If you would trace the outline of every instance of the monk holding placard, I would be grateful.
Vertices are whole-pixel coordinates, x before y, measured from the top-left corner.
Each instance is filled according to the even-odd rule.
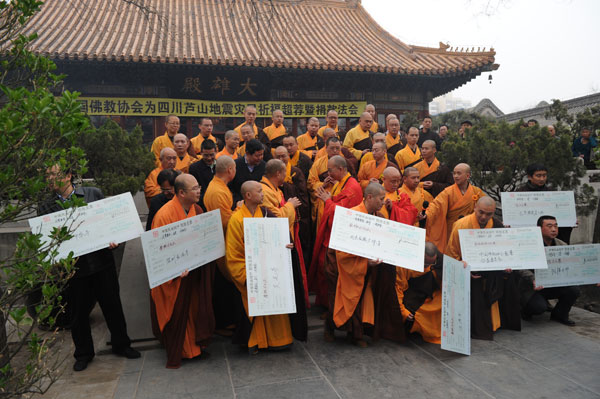
[[[183,358],[193,358],[199,356],[208,344],[213,333],[215,324],[212,303],[212,284],[214,268],[212,263],[196,269],[191,272],[185,271],[180,276],[151,289],[153,330],[167,350],[167,368],[179,368]],[[175,179],[175,197],[161,208],[157,213],[152,224],[153,229],[188,218],[195,216],[203,211],[196,204],[200,198],[200,188],[195,178],[188,174],[182,174]]]

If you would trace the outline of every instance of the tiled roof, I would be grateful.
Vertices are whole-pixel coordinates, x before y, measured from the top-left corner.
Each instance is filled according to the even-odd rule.
[[[454,50],[441,43],[439,49],[407,45],[389,34],[379,26],[356,0],[276,0],[270,1],[228,0],[136,0],[150,6],[152,12],[145,14],[127,0],[46,0],[40,12],[31,19],[25,33],[37,32],[39,36],[32,48],[35,52],[56,59],[233,66],[379,72],[391,74],[436,75],[451,75],[497,68],[494,62],[495,51]]]

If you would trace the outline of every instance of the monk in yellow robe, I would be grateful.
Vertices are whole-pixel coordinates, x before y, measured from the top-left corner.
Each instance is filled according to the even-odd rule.
[[[323,134],[325,129],[328,128],[332,129],[335,133],[336,137],[342,141],[345,134],[344,130],[339,128],[338,123],[338,112],[332,109],[327,112],[326,118],[326,125],[319,128],[317,134],[325,141],[326,139]]]
[[[324,143],[322,139],[317,134],[319,127],[319,120],[313,117],[308,120],[306,133],[297,137],[297,141],[299,150],[305,152],[308,156],[310,152],[311,159],[314,159],[318,150],[322,147]]]
[[[420,186],[426,189],[434,198],[443,190],[454,183],[452,173],[448,167],[440,163],[436,156],[436,142],[432,140],[426,140],[422,143],[421,150],[422,160],[413,166],[419,171],[420,177]]]
[[[333,156],[340,155],[341,149],[341,143],[337,138],[333,137],[328,139],[325,147],[327,156],[317,159],[311,167],[307,181],[308,190],[311,198],[311,214],[314,228],[318,229],[323,211],[323,202],[320,201],[317,193],[320,187],[321,187],[330,193],[335,181],[329,176],[328,169],[328,162]]]
[[[412,203],[417,209],[420,214],[424,209],[423,205],[426,201],[428,206],[433,200],[433,197],[419,185],[420,180],[419,177],[419,171],[413,167],[409,167],[404,170],[403,183],[402,187],[398,191],[404,193],[410,198]],[[415,226],[419,227],[419,223],[416,221]]]
[[[405,147],[396,153],[395,158],[396,162],[402,173],[406,167],[413,166],[417,163],[421,161],[421,153],[417,143],[419,136],[419,130],[415,127],[410,127],[407,136],[407,143]]]
[[[223,149],[215,155],[215,159],[218,159],[221,155],[226,155],[234,160],[238,158],[239,137],[238,133],[232,130],[226,132],[224,137],[225,141],[225,145]]]
[[[289,135],[283,138],[282,142],[288,153],[290,159],[289,161],[292,167],[296,167],[300,169],[304,175],[304,179],[308,178],[313,162],[311,159],[312,152],[309,152],[310,155],[308,155],[304,152],[299,150],[299,147],[296,138],[293,136]]]
[[[501,271],[471,272],[471,338],[492,340],[494,331],[501,327],[520,331],[521,327],[520,319],[520,302],[515,277],[510,269]],[[454,224],[446,250],[446,254],[458,260],[462,260],[462,254],[460,244],[459,229],[479,229],[502,228],[503,224],[493,218],[496,208],[496,202],[491,198],[486,196],[477,200],[474,208],[474,212],[457,221]]]
[[[370,129],[372,133],[383,132],[383,131],[382,127],[378,124],[377,119],[377,113],[374,105],[372,104],[367,104],[364,111],[370,114],[373,121],[373,123]]]
[[[160,166],[151,171],[144,183],[144,192],[146,200],[148,207],[150,204],[150,200],[157,195],[161,194],[161,188],[158,184],[157,177],[160,172],[165,169],[174,169],[176,165],[177,155],[174,149],[167,147],[161,150],[160,155]]]
[[[371,138],[371,128],[373,125],[373,118],[370,113],[364,112],[360,117],[359,124],[348,132],[345,137],[343,144],[359,161],[362,156],[371,150],[372,143]]]
[[[336,327],[346,331],[354,344],[361,347],[368,347],[367,343],[364,339],[364,332],[363,328],[365,324],[373,326],[375,322],[375,307],[372,286],[376,270],[374,266],[381,264],[381,260],[373,260],[335,250],[337,266],[337,281],[333,311],[332,320]],[[379,212],[385,201],[385,191],[379,183],[371,183],[364,189],[364,201],[351,209],[360,212],[383,217]],[[325,333],[333,335],[333,331],[327,322]]]
[[[269,139],[271,143],[271,150],[274,157],[274,149],[279,146],[283,145],[283,139],[287,133],[286,128],[283,123],[284,121],[284,113],[278,109],[273,111],[272,116],[272,124],[264,128],[263,130]]]
[[[363,189],[371,182],[381,183],[383,180],[383,172],[388,167],[395,167],[395,165],[386,159],[386,148],[385,143],[379,142],[373,145],[372,153],[374,159],[365,163],[361,163],[357,178],[360,184]]]
[[[189,154],[188,150],[190,143],[186,135],[181,133],[175,135],[173,142],[177,157],[175,169],[182,171],[184,173],[188,173],[191,164],[198,161],[197,157],[193,157]]]
[[[386,138],[385,134],[378,132],[380,133],[374,133],[371,138],[372,142],[372,146],[376,144],[376,143],[380,143],[385,144],[386,142]],[[373,160],[374,158],[372,151],[364,154],[360,161],[360,166],[364,165],[365,163]],[[391,163],[395,165],[396,163],[394,157],[395,156],[389,157],[387,153],[385,155],[385,159]],[[387,148],[387,143],[386,146]]]
[[[441,252],[445,252],[449,234],[452,230],[454,223],[460,218],[468,215],[473,212],[474,206],[478,199],[486,195],[481,189],[470,184],[469,181],[471,174],[471,170],[469,164],[461,163],[454,168],[453,177],[455,183],[440,193],[429,205],[426,211],[427,218],[426,227],[427,241],[433,242]]]
[[[248,317],[248,299],[246,283],[246,267],[244,237],[244,218],[261,218],[269,215],[274,216],[265,208],[260,206],[263,200],[263,185],[255,181],[246,181],[241,188],[241,192],[243,199],[243,205],[235,211],[229,222],[226,237],[226,260],[227,268],[235,286],[239,291],[245,314],[240,320],[244,322],[246,326],[238,325],[239,331],[233,343],[247,345],[251,354],[257,353],[258,349],[287,347],[292,344],[293,338],[289,315],[285,314],[277,315]],[[291,249],[294,245],[288,243],[287,247]]]
[[[441,345],[442,278],[443,274],[443,254],[439,253],[437,249],[433,243],[427,242],[425,247],[424,272],[420,272],[400,267],[396,267],[396,291],[400,308],[407,330],[412,333],[417,333],[421,335],[424,341]]]
[[[234,129],[239,135],[241,141],[240,144],[240,149],[243,145],[242,141],[246,142],[250,139],[248,138],[244,139],[241,129],[243,125],[251,125],[253,132],[253,136],[249,138],[253,138],[258,140],[262,143],[265,148],[265,155],[264,157],[266,161],[272,158],[271,151],[271,143],[266,133],[260,128],[255,123],[257,115],[257,111],[255,107],[251,105],[245,107],[243,115],[245,119],[244,123],[240,124]],[[241,153],[240,155],[242,156],[245,154]]]
[[[216,160],[215,169],[215,175],[206,189],[204,196],[204,204],[208,212],[218,209],[220,212],[224,236],[226,233],[226,229],[232,214],[233,202],[233,196],[227,184],[232,181],[236,173],[236,165],[232,158],[228,156],[223,156]],[[216,260],[217,267],[214,278],[213,289],[213,306],[215,317],[216,328],[215,333],[225,336],[231,336],[232,334],[235,322],[235,303],[236,289],[232,282],[225,264],[225,257]],[[237,133],[232,131],[235,138],[238,139]]]
[[[239,142],[238,155],[238,156],[243,157],[245,156],[245,145],[249,140],[253,139],[254,132],[251,125],[245,124],[247,125],[242,125],[240,128],[241,141]]]
[[[166,117],[166,124],[165,122],[166,131],[164,135],[155,138],[151,147],[151,150],[154,154],[156,158],[156,165],[159,166],[160,164],[160,153],[163,148],[167,147],[174,148],[173,142],[174,136],[178,133],[180,126],[180,119],[175,115],[171,114]]]
[[[202,118],[201,122],[198,126],[200,131],[198,135],[194,137],[190,140],[192,148],[194,149],[195,154],[201,154],[201,146],[203,141],[209,139],[207,140],[212,140],[215,144],[219,144],[217,138],[212,135],[213,128],[213,124],[211,118]]]
[[[395,156],[406,144],[405,139],[403,139],[400,133],[400,122],[397,118],[393,117],[388,120],[387,125],[388,129],[385,137],[388,154],[389,157],[395,158]]]
[[[318,151],[315,157],[315,161],[318,159],[327,155],[326,145],[330,137],[331,138],[335,138],[339,140],[342,145],[339,155],[343,156],[345,158],[348,165],[348,170],[353,177],[357,177],[356,176],[358,169],[358,160],[352,153],[349,149],[343,146],[343,140],[338,138],[334,130],[330,128],[326,128],[323,132],[324,140],[325,145]]]
[[[151,293],[154,331],[159,337],[167,352],[167,368],[180,368],[182,358],[193,358],[200,355],[209,342],[214,330],[214,316],[212,306],[212,285],[214,265],[209,264],[196,269],[191,272],[184,271],[182,275],[151,289]],[[152,225],[153,229],[196,216],[202,209],[196,205],[200,197],[200,188],[194,177],[188,174],[182,174],[175,179],[175,196],[156,213]]]

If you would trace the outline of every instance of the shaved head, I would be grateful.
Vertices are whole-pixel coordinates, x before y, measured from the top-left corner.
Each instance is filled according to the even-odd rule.
[[[372,115],[368,112],[363,112],[360,117],[360,119],[365,119],[373,121],[372,120]]]
[[[393,167],[387,167],[383,173],[383,185],[386,191],[391,193],[397,191],[402,182],[402,176],[400,172],[397,168]]]
[[[244,199],[247,193],[257,189],[258,188],[260,188],[260,183],[252,180],[250,180],[243,183],[240,189],[240,193]]]
[[[347,162],[344,157],[337,155],[332,157],[331,157],[328,162],[332,167],[347,169]]]
[[[438,252],[438,248],[437,247],[434,243],[430,242],[426,242],[425,247],[425,255],[431,257],[432,257],[436,256]]]
[[[277,159],[271,159],[266,163],[265,170],[265,176],[268,178],[274,177],[276,175],[280,172],[281,172],[285,173],[286,169],[286,166],[281,160]]]
[[[174,141],[178,139],[184,139],[186,141],[188,140],[187,136],[185,134],[181,133],[177,133],[174,137]]]
[[[233,130],[230,130],[226,132],[224,138],[225,140],[230,139],[235,136],[239,136],[237,132]]]
[[[377,142],[373,144],[373,150],[376,149],[380,149],[384,151],[385,152],[387,148],[385,142]]]
[[[412,173],[419,173],[419,170],[414,167],[408,167],[404,169],[404,176],[407,176],[411,174]]]
[[[436,145],[435,141],[431,140],[425,140],[422,145],[426,145],[427,143],[427,145],[435,147]]]
[[[323,138],[326,142],[330,137],[337,137],[337,135],[334,129],[327,127],[329,128],[325,128],[323,132]]]
[[[364,190],[364,198],[367,198],[367,196],[374,196],[382,194],[382,193],[385,194],[385,190],[383,186],[381,184],[374,182],[370,182]]]
[[[468,185],[468,181],[471,175],[471,169],[469,165],[465,163],[461,163],[456,165],[453,171],[453,177],[456,184],[460,187],[465,187]]]
[[[385,134],[383,133],[378,132],[378,133],[373,134],[372,138],[372,142],[374,143],[381,142],[385,143]]]
[[[166,147],[162,149],[160,153],[160,157],[158,157],[162,160],[165,156],[175,156],[177,155],[175,150],[173,148],[169,147]]]
[[[215,173],[218,174],[222,174],[227,172],[228,168],[233,167],[235,167],[235,161],[230,157],[226,155],[222,155],[216,160],[215,169]]]
[[[493,216],[495,212],[496,208],[496,203],[493,199],[488,196],[484,196],[479,199],[475,205],[474,209],[474,213],[477,220],[480,228],[485,228],[490,220]]]
[[[495,208],[496,206],[496,201],[492,198],[488,196],[484,196],[480,198],[479,198],[476,204],[476,206],[493,207]]]
[[[464,172],[464,173],[471,174],[471,168],[468,164],[464,163],[460,163],[455,166],[454,170],[460,170]]]
[[[401,173],[400,172],[397,168],[393,167],[388,167],[384,170],[383,175],[384,179],[386,178],[390,178],[401,177]]]
[[[275,150],[275,156],[277,159],[281,159],[279,157],[286,155],[289,159],[289,154],[287,150],[284,146],[278,146]]]

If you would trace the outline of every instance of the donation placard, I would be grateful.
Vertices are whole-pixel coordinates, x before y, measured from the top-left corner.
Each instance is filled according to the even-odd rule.
[[[471,267],[471,271],[484,271],[514,269],[547,269],[547,264],[540,227],[534,227],[485,229],[467,229],[459,230],[459,235],[462,257]]]
[[[545,247],[548,269],[536,270],[535,275],[536,285],[548,288],[553,287],[570,286],[600,283],[600,244],[583,244],[585,245],[554,246]]]
[[[338,205],[335,210],[329,247],[341,251],[373,260],[379,259],[388,264],[413,270],[423,272],[424,268],[425,234],[426,230],[342,207]]]
[[[49,237],[53,229],[67,226],[72,232],[73,238],[62,243],[58,249],[58,259],[66,258],[72,250],[75,257],[87,254],[109,246],[110,242],[121,243],[139,237],[143,230],[132,196],[128,192],[119,195],[92,202],[83,207],[71,208],[33,218],[28,221],[33,233],[41,233],[43,237]]]
[[[557,220],[558,225],[562,227],[575,226],[577,221],[575,204],[573,191],[540,191],[536,192],[501,192],[503,223],[512,227],[529,226],[536,226],[538,218],[543,215],[547,215],[554,216]]]
[[[442,349],[467,355],[471,355],[470,344],[471,333],[470,310],[470,266],[464,267],[463,263],[448,256],[444,255],[443,264],[442,295],[441,344]]]
[[[244,233],[248,306],[249,317],[258,316],[295,313],[296,309],[293,274],[292,267],[291,250],[285,247],[290,243],[289,223],[287,218],[244,218]]]
[[[199,215],[144,232],[141,236],[143,251],[150,288],[154,288],[182,274],[186,269],[190,271],[222,257],[225,255],[225,246],[220,214],[220,210],[216,209]]]

